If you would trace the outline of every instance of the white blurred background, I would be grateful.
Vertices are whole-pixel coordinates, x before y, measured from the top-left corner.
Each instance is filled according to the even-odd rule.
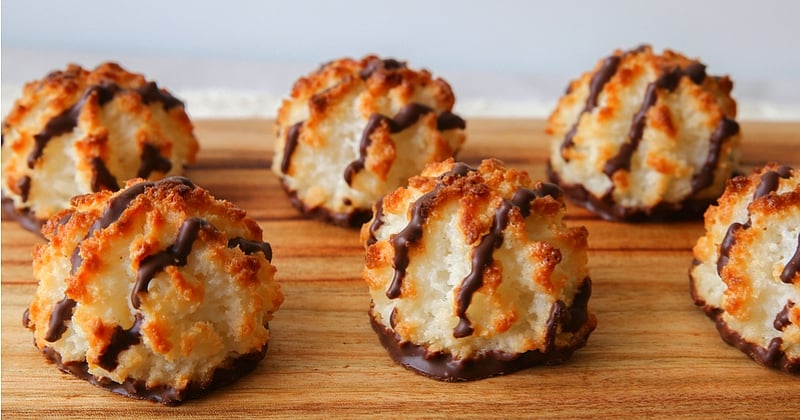
[[[341,1],[306,0],[174,1],[161,0],[111,1],[5,0],[1,6],[1,47],[2,114],[6,114],[24,84],[73,61],[89,68],[105,60],[117,61],[129,70],[141,72],[184,99],[193,117],[273,117],[281,97],[287,94],[294,80],[326,61],[343,56],[360,57],[369,53],[406,60],[412,68],[424,67],[449,81],[457,95],[456,111],[468,116],[546,117],[568,83],[617,48],[628,49],[647,42],[658,50],[670,48],[703,60],[711,74],[729,74],[735,82],[734,92],[742,119],[800,120],[800,1],[680,0],[661,2],[626,0],[586,1],[461,0]]]

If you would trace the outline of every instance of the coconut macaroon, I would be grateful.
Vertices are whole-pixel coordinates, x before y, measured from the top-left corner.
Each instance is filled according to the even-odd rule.
[[[697,305],[716,322],[716,327],[725,342],[740,349],[761,364],[794,373],[800,373],[800,171],[776,164],[770,164],[746,177],[737,177],[730,182],[718,205],[710,207],[705,216],[705,235],[699,239],[694,247],[694,264],[690,271],[691,295]]]
[[[739,125],[735,120],[736,104],[730,95],[733,85],[729,77],[709,76],[703,63],[669,50],[657,56],[648,45],[633,50],[619,51],[597,63],[594,69],[572,82],[548,120],[546,131],[551,138],[548,172],[551,180],[557,183],[572,200],[609,220],[633,220],[701,217],[703,212],[724,190],[726,180],[732,176],[738,165]]]
[[[33,331],[35,345],[64,371],[120,394],[172,405],[232,382],[253,369],[265,355],[270,334],[268,323],[284,298],[275,280],[271,246],[262,241],[262,232],[256,222],[229,202],[218,200],[183,177],[171,177],[157,181],[131,180],[122,192],[105,191],[76,197],[70,206],[49,220],[41,230],[48,241],[34,248],[33,271],[40,285],[23,321]]]
[[[426,163],[440,161],[455,155],[465,139],[465,121],[451,112],[455,98],[450,86],[441,78],[434,79],[428,70],[413,70],[397,60],[368,56],[360,60],[346,58],[329,62],[294,84],[290,97],[283,101],[275,124],[276,142],[272,169],[279,177],[294,206],[304,214],[343,226],[358,227],[372,216],[371,207],[376,200],[401,185],[411,176],[419,173]]]
[[[61,210],[67,208],[73,196],[105,190],[116,191],[130,178],[158,179],[182,173],[185,165],[194,162],[198,149],[192,126],[181,101],[140,74],[128,72],[117,64],[109,62],[100,65],[91,71],[74,64],[25,85],[22,95],[15,103],[2,125],[2,191],[4,216],[19,220],[24,227],[37,232],[45,221]]]
[[[399,188],[375,204],[375,217],[361,228],[361,239],[366,247],[364,278],[368,285],[372,300],[370,315],[372,326],[392,358],[405,367],[427,376],[446,381],[471,380],[513,372],[536,364],[553,364],[563,362],[577,349],[583,346],[597,323],[587,306],[591,293],[591,282],[587,268],[587,230],[583,227],[568,227],[563,223],[564,205],[559,188],[552,184],[532,181],[526,172],[506,168],[497,160],[486,160],[476,169],[451,160],[428,165],[421,174],[410,179],[407,188]]]

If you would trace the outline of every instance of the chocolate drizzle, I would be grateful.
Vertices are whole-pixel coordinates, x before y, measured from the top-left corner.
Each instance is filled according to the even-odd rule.
[[[55,304],[50,317],[47,334],[45,336],[45,340],[51,342],[59,340],[67,328],[66,326],[66,322],[71,319],[75,307],[77,302],[69,298],[65,295],[63,299]]]
[[[272,250],[270,244],[266,242],[248,240],[242,237],[230,238],[227,247],[232,248],[239,247],[245,254],[249,255],[258,252],[263,253],[266,259],[271,262],[272,258]]]
[[[93,157],[91,163],[93,170],[91,184],[92,191],[96,192],[104,190],[117,191],[119,190],[119,186],[115,177],[110,172],[102,159],[98,157]]]
[[[171,161],[160,154],[159,148],[149,143],[145,143],[143,147],[141,158],[141,165],[136,177],[141,178],[148,178],[154,170],[163,173],[167,173],[172,169],[172,165]]]
[[[377,242],[375,234],[380,227],[384,224],[383,215],[383,197],[375,202],[374,218],[369,228],[369,237],[366,243],[367,247]]]
[[[406,227],[394,236],[390,241],[394,249],[393,265],[394,271],[392,282],[386,292],[386,296],[390,299],[395,299],[401,296],[402,281],[405,277],[407,268],[410,261],[408,254],[411,247],[421,239],[424,224],[437,199],[439,192],[445,184],[451,184],[455,179],[465,176],[468,172],[476,170],[461,162],[455,164],[451,170],[439,176],[436,187],[416,200],[411,209],[411,219]]]
[[[631,161],[641,141],[645,130],[648,111],[657,103],[659,90],[674,91],[684,77],[689,79],[692,83],[700,85],[708,78],[705,67],[701,62],[694,61],[683,67],[675,66],[664,72],[646,87],[642,102],[637,112],[633,115],[631,126],[626,139],[620,146],[616,154],[607,160],[603,166],[603,173],[610,178],[619,170],[630,171]],[[591,210],[598,212],[605,218],[611,220],[622,220],[632,218],[672,217],[669,212],[682,212],[677,218],[701,214],[712,200],[686,200],[682,203],[664,203],[649,208],[629,209],[615,205],[612,193],[614,189],[613,185],[604,197],[596,197],[590,193],[582,191],[567,191],[570,196],[577,196],[576,200]],[[686,196],[691,196],[712,184],[725,141],[739,133],[739,124],[732,119],[723,115],[709,139],[709,146],[705,161],[690,180],[692,191]],[[565,161],[569,161],[567,150],[574,146],[574,139],[582,116],[597,106],[598,96],[605,85],[617,71],[621,61],[626,55],[644,52],[649,48],[645,46],[626,52],[621,56],[617,55],[607,58],[593,76],[586,103],[577,120],[567,133],[560,147],[561,156]],[[702,201],[709,201],[704,207]]]
[[[391,58],[382,60],[377,58],[374,59],[369,61],[369,62],[365,68],[359,72],[359,77],[363,80],[365,80],[372,76],[374,73],[380,69],[393,70],[399,69],[406,68],[406,63]]]
[[[298,144],[300,131],[305,121],[300,121],[291,126],[287,134],[280,168],[282,173],[286,174],[288,172],[292,156]]]
[[[99,356],[97,364],[104,369],[108,371],[113,371],[119,365],[118,357],[124,351],[141,342],[141,337],[140,330],[143,319],[142,313],[136,313],[133,324],[129,329],[124,329],[118,325],[115,328],[109,343],[105,350]]]
[[[146,292],[150,282],[154,277],[158,273],[168,266],[186,266],[188,256],[201,228],[209,226],[208,223],[201,219],[195,217],[184,220],[178,232],[176,242],[168,247],[163,251],[146,257],[141,261],[138,269],[136,282],[132,290],[130,298],[134,308],[139,309],[141,302],[138,294]]]
[[[75,104],[60,114],[47,122],[43,130],[34,136],[35,146],[28,159],[28,167],[32,169],[35,163],[42,154],[45,147],[52,138],[65,134],[71,131],[77,126],[79,117],[86,102],[92,97],[96,97],[98,105],[102,106],[111,101],[115,95],[121,91],[126,90],[111,82],[105,82],[101,84],[89,86]],[[182,102],[166,92],[159,89],[154,82],[150,82],[136,90],[146,105],[152,102],[161,102],[166,110],[178,106],[183,106]]]
[[[120,91],[132,90],[123,88],[111,81],[105,81],[100,84],[88,86],[77,102],[60,114],[50,119],[39,133],[34,135],[34,147],[28,157],[27,164],[29,168],[33,169],[36,163],[41,157],[48,143],[54,138],[70,132],[76,127],[84,106],[92,98],[96,98],[97,105],[101,107],[111,101]],[[165,111],[177,106],[183,106],[182,102],[163,90],[159,89],[155,82],[150,82],[134,91],[138,93],[145,104],[156,102],[162,103]],[[119,188],[117,181],[99,157],[94,157],[91,163],[93,169],[91,190],[95,192],[106,189],[116,192]],[[163,168],[163,162],[155,161],[155,168]],[[22,201],[27,201],[27,193]],[[146,147],[145,153],[149,152]],[[30,229],[28,225],[23,226]]]
[[[182,107],[184,106],[183,102],[173,96],[165,90],[159,88],[155,82],[148,82],[143,86],[135,90],[140,96],[144,104],[149,104],[153,102],[160,102],[163,106],[164,111],[168,111],[173,108],[178,107]]]
[[[723,117],[713,133],[709,141],[709,148],[705,163],[698,173],[695,173],[691,181],[692,190],[691,195],[711,185],[713,181],[713,174],[720,157],[722,145],[725,140],[735,135],[739,132],[739,124],[735,121],[727,117]]]
[[[31,178],[28,176],[24,176],[18,181],[17,186],[19,190],[20,200],[25,203],[28,199],[30,190],[31,182]]]
[[[724,267],[728,263],[730,251],[735,242],[736,233],[741,230],[749,228],[749,222],[745,225],[738,223],[732,223],[727,230],[720,245],[719,256],[717,262],[717,272],[720,276]]]
[[[643,101],[639,109],[633,118],[627,141],[621,145],[617,154],[606,162],[603,172],[610,177],[619,169],[629,170],[632,156],[639,144],[643,136],[647,113],[656,103],[658,96],[658,90],[674,91],[683,77],[687,77],[698,85],[706,78],[705,67],[696,61],[685,68],[675,67],[661,75],[654,81],[647,85]],[[718,137],[717,132],[721,130],[719,127],[712,136],[711,145],[717,144],[729,136],[727,130],[722,131]],[[716,157],[713,161],[712,170],[716,162]],[[726,127],[728,125],[720,124]]]
[[[594,74],[590,83],[590,89],[584,106],[575,123],[567,133],[562,144],[561,143],[560,150],[563,158],[568,161],[569,160],[566,156],[566,150],[571,148],[575,145],[573,139],[577,131],[581,116],[592,111],[597,105],[599,95],[603,88],[610,80],[616,72],[621,60],[620,56],[614,55],[606,58],[598,71]]]
[[[779,184],[779,178],[787,179],[791,177],[791,168],[787,166],[783,166],[775,170],[766,171],[761,175],[759,183],[754,192],[752,200],[753,201],[777,191]],[[743,229],[749,229],[751,226],[750,214],[748,209],[748,219],[744,224],[736,222],[732,223],[728,228],[720,245],[717,263],[717,271],[720,276],[722,274],[722,270],[729,260],[730,251],[735,242],[737,232]],[[780,278],[783,282],[790,283],[792,278],[797,271],[798,264],[800,264],[800,239],[799,239],[798,250],[795,254],[795,257],[788,262]],[[784,274],[793,276],[787,281],[784,278]]]
[[[348,165],[345,169],[344,174],[344,178],[348,185],[352,185],[352,177],[364,168],[368,149],[371,143],[371,137],[375,130],[385,123],[388,126],[390,133],[398,133],[414,125],[422,116],[436,111],[434,109],[426,105],[419,103],[410,103],[400,109],[393,118],[377,113],[371,115],[362,133],[359,148],[359,157]],[[437,116],[437,130],[443,131],[457,128],[464,129],[466,125],[465,121],[458,116],[449,111],[445,111]]]
[[[656,104],[659,90],[674,91],[685,76],[697,85],[701,84],[707,77],[704,65],[698,62],[693,62],[684,68],[675,67],[661,75],[647,86],[644,98],[639,110],[634,114],[632,124],[627,141],[621,145],[616,155],[611,158],[605,163],[603,171],[609,178],[618,170],[629,171],[632,157],[639,145],[643,136],[648,110]],[[709,147],[705,162],[698,172],[694,174],[690,182],[692,187],[691,195],[711,185],[713,181],[714,170],[717,166],[724,141],[740,132],[738,122],[723,115],[709,140]]]
[[[371,135],[384,121],[388,121],[390,119],[383,115],[374,112],[370,117],[363,131],[359,147],[359,158],[353,161],[346,166],[344,173],[344,178],[348,185],[352,185],[352,179],[355,174],[364,168],[368,148],[371,143]]]
[[[788,326],[792,323],[789,317],[791,310],[795,305],[793,301],[788,301],[783,308],[776,316],[773,322],[773,326],[777,331],[782,331]]]
[[[133,200],[145,192],[145,190],[158,184],[169,183],[179,183],[191,189],[195,189],[195,185],[187,178],[178,176],[174,176],[153,182],[152,181],[137,183],[123,191],[109,201],[107,208],[98,220],[91,227],[87,237],[91,236],[96,230],[101,230],[106,228],[118,220]]]
[[[103,214],[93,223],[85,237],[84,240],[92,236],[95,231],[102,230],[106,228],[118,220],[133,200],[141,194],[148,188],[158,184],[176,182],[182,184],[191,189],[195,188],[194,184],[186,177],[173,176],[154,182],[142,182],[134,185],[121,192],[110,200]],[[80,254],[80,242],[76,247],[71,257],[71,269],[70,274],[74,275],[82,264],[83,259]]]
[[[443,111],[438,115],[437,120],[437,130],[441,131],[445,131],[458,128],[462,130],[466,128],[466,121],[459,116],[449,111]]]
[[[194,184],[187,178],[175,176],[163,179],[156,182],[143,182],[132,186],[110,200],[107,207],[102,215],[91,227],[84,240],[92,236],[95,231],[105,229],[117,220],[134,199],[144,192],[146,188],[153,186],[157,183],[177,182],[194,189]],[[65,322],[71,318],[73,309],[76,305],[75,301],[65,296],[60,302],[56,304],[51,315],[50,324],[46,341],[57,341],[66,329]],[[75,275],[84,261],[80,253],[80,242],[75,248],[70,258],[71,264],[70,275]],[[137,290],[135,285],[131,300],[138,302],[138,297],[135,297]],[[65,224],[69,219],[65,217],[63,220]],[[138,303],[134,303],[134,307],[138,308]],[[137,276],[137,286],[140,281]],[[140,264],[140,277],[142,269]]]
[[[414,204],[412,208],[412,217],[408,225],[394,237],[390,240],[395,251],[393,261],[394,272],[392,281],[386,292],[386,296],[390,299],[398,298],[401,294],[402,282],[406,274],[406,270],[410,261],[408,254],[411,246],[419,240],[422,236],[422,226],[428,215],[439,192],[437,188],[419,198]]]
[[[798,236],[798,244],[796,249],[793,255],[789,260],[780,274],[780,278],[782,282],[789,284],[793,284],[793,280],[797,275],[799,269],[800,271],[800,233]]]
[[[71,262],[70,275],[75,275],[82,264],[83,260],[80,254],[80,244],[78,244],[73,251],[71,255],[70,262]]]
[[[791,177],[791,168],[788,166],[782,166],[774,171],[768,171],[761,175],[760,182],[753,195],[753,201],[767,195],[772,192],[777,191],[779,184],[779,178],[787,179]]]
[[[89,86],[77,102],[72,106],[60,114],[54,117],[47,122],[43,130],[34,136],[35,146],[28,158],[28,167],[32,169],[37,161],[43,153],[44,149],[51,139],[67,133],[71,131],[77,126],[79,117],[85,104],[91,97],[95,97],[99,106],[103,106],[112,99],[121,90],[118,85],[111,83],[104,83],[104,84]]]
[[[725,312],[722,308],[711,306],[701,299],[697,292],[694,277],[690,269],[690,290],[695,304],[702,307],[703,311],[714,321],[721,337],[726,343],[739,349],[760,364],[792,373],[800,373],[800,360],[789,358],[782,348],[784,343],[780,336],[774,337],[764,346],[750,341],[728,325],[725,320]],[[753,201],[771,194],[778,190],[780,178],[789,178],[791,174],[791,168],[784,166],[774,170],[767,171],[761,174],[759,185],[755,189],[753,195]],[[737,232],[752,227],[749,211],[746,223],[731,223],[720,245],[717,267],[718,274],[722,276],[722,271],[729,261],[729,253],[736,240]],[[789,300],[776,315],[772,323],[773,328],[777,331],[782,331],[791,324],[790,315],[795,302]],[[699,261],[693,265],[699,265]],[[765,341],[769,337],[763,337]]]
[[[453,336],[458,339],[472,335],[474,330],[466,314],[474,293],[483,286],[483,278],[484,272],[493,262],[493,252],[503,244],[503,234],[509,222],[509,214],[516,207],[524,218],[528,217],[530,213],[530,202],[535,199],[551,195],[555,198],[559,197],[561,193],[557,186],[545,183],[541,183],[539,188],[533,190],[522,188],[516,191],[511,200],[503,199],[495,214],[493,222],[489,232],[483,236],[480,242],[473,250],[471,272],[463,279],[458,291],[456,303],[456,314],[459,318],[459,322],[453,331]]]

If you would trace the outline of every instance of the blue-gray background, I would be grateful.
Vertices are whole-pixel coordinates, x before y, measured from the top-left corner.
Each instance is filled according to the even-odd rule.
[[[6,0],[2,2],[2,80],[4,88],[15,88],[73,60],[90,67],[102,60],[116,60],[179,91],[209,89],[262,92],[279,96],[285,94],[296,77],[333,58],[373,53],[405,59],[414,67],[425,67],[450,80],[460,97],[486,100],[507,99],[524,105],[526,98],[552,103],[574,77],[617,48],[629,49],[645,42],[658,49],[671,48],[705,61],[711,73],[731,75],[738,85],[734,93],[748,102],[790,107],[800,103],[800,2],[788,0],[760,1],[680,0],[652,2],[628,0],[586,1],[460,0],[346,1],[299,0],[295,1],[169,1],[165,0],[107,1]]]

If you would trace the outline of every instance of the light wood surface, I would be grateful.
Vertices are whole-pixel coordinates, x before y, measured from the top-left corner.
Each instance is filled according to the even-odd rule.
[[[197,121],[196,132],[202,147],[198,162],[187,174],[198,184],[244,208],[259,221],[271,246],[286,301],[270,324],[273,333],[267,357],[256,371],[233,385],[175,408],[123,398],[62,373],[32,346],[32,334],[21,325],[22,314],[37,287],[31,275],[31,247],[40,239],[9,221],[2,221],[2,417],[145,418],[175,416],[195,418],[312,417],[330,418],[472,417],[478,418],[581,417],[800,417],[800,378],[764,368],[721,341],[712,322],[695,307],[689,298],[687,273],[691,262],[691,247],[702,231],[702,222],[631,224],[605,222],[569,203],[568,223],[588,226],[591,276],[594,282],[590,308],[600,320],[587,345],[561,366],[531,368],[511,375],[466,383],[442,383],[414,374],[393,363],[370,328],[367,315],[369,297],[360,276],[364,254],[356,232],[300,218],[268,169],[272,156],[272,122],[264,120]],[[510,166],[528,170],[534,178],[543,179],[547,145],[542,121],[522,120],[469,120],[469,138],[459,158],[473,164],[485,157],[499,157]],[[747,169],[774,160],[800,167],[800,123],[744,123],[743,155]]]

